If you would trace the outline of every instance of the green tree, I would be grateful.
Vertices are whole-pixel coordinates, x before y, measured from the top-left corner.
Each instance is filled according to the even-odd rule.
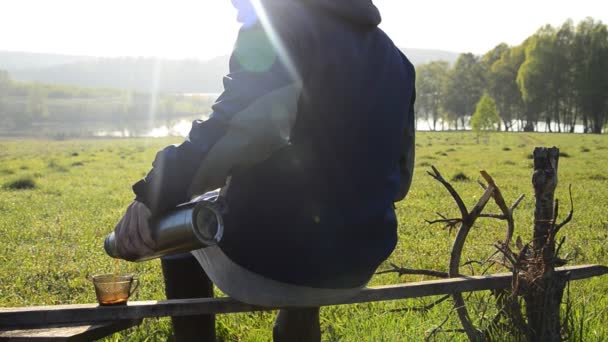
[[[499,58],[495,60],[487,72],[487,89],[490,96],[495,99],[496,105],[506,131],[512,130],[513,121],[517,119],[521,119],[524,112],[524,105],[521,93],[516,81],[519,69],[525,59],[525,47],[522,45],[504,50],[503,49]]]
[[[481,65],[484,69],[484,73],[488,73],[493,65],[502,58],[504,54],[510,50],[509,46],[505,43],[501,43],[483,55],[480,61]]]
[[[576,61],[575,71],[576,103],[577,107],[582,113],[585,131],[590,131],[594,133],[601,133],[608,117],[608,28],[600,21],[595,21],[591,18],[588,18],[578,24],[576,31],[574,47],[574,54]]]
[[[550,105],[551,90],[549,77],[550,73],[548,63],[553,43],[554,30],[549,24],[541,29],[532,37],[528,40],[528,44],[526,48],[526,58],[519,70],[517,80],[519,86],[524,100],[530,113],[529,118],[536,128],[541,116],[549,117]],[[529,126],[531,122],[526,122]]]
[[[554,100],[555,115],[554,117],[557,122],[558,130],[561,132],[562,125],[565,132],[574,132],[575,126],[578,119],[578,112],[576,104],[576,98],[577,90],[575,86],[576,70],[576,66],[577,62],[574,57],[575,35],[575,28],[572,20],[568,20],[556,31],[555,46],[557,58],[556,63],[556,69],[561,70],[555,81],[560,83],[557,87],[557,94],[558,98]]]
[[[569,55],[573,42],[572,23],[568,20],[558,31],[548,24],[536,32],[534,36],[529,39],[526,49],[526,58],[519,71],[517,81],[528,109],[537,113],[536,120],[544,119],[548,132],[553,130],[553,123],[556,123],[557,130],[561,131],[561,125],[565,110],[570,110],[566,100],[571,97],[572,77],[571,59]]]
[[[427,120],[431,129],[435,132],[438,120],[441,118],[441,103],[449,69],[449,63],[445,61],[434,61],[417,67],[416,74],[416,111],[418,118]]]
[[[450,119],[458,130],[458,121],[460,121],[462,128],[465,126],[466,117],[472,115],[475,110],[475,105],[479,100],[483,92],[485,82],[483,72],[483,68],[477,57],[470,53],[466,53],[460,55],[454,67],[450,72],[448,76],[444,91],[445,95],[443,102],[443,109],[447,112]]]
[[[487,94],[484,94],[477,104],[475,112],[471,119],[471,128],[476,134],[478,144],[479,142],[479,138],[482,134],[486,136],[489,131],[494,131],[498,129],[500,124],[500,117],[499,117],[494,99]]]

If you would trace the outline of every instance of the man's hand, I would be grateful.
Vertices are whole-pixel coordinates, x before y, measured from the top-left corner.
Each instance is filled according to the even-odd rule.
[[[133,261],[143,256],[149,255],[154,252],[155,243],[152,237],[148,222],[151,216],[150,210],[141,202],[135,201],[129,205],[125,214],[116,226],[114,231],[117,250],[119,256],[126,260]]]

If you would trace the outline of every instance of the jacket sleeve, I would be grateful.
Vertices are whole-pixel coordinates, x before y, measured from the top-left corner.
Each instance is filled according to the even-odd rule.
[[[400,174],[400,184],[399,191],[394,201],[395,202],[403,200],[406,196],[410,188],[413,177],[414,164],[415,158],[415,116],[414,107],[416,95],[415,87],[414,85],[408,112],[407,114],[405,130],[403,137],[401,154],[399,162]]]
[[[213,106],[209,119],[205,121],[194,121],[188,137],[180,146],[170,146],[157,153],[152,169],[145,178],[132,186],[137,200],[143,202],[157,216],[181,203],[188,201],[192,195],[215,189],[224,185],[226,178],[235,167],[248,165],[262,160],[275,150],[288,143],[290,131],[294,121],[302,83],[292,68],[287,54],[282,42],[272,41],[260,24],[241,29],[230,62],[230,72],[224,79],[224,91]]]

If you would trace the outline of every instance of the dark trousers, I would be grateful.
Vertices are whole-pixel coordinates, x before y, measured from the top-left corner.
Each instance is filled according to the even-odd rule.
[[[165,285],[165,291],[168,299],[204,298],[213,298],[213,285],[197,261],[191,253],[162,258],[161,262]],[[280,310],[273,329],[273,341],[278,342],[319,342],[321,338],[319,319],[319,308],[304,308],[298,309]],[[191,316],[172,317],[174,342],[204,341],[215,341],[215,315],[197,315]]]
[[[168,299],[207,298],[213,298],[213,285],[195,258],[189,253],[175,256],[165,257],[161,259],[162,268],[165,284],[165,292]],[[215,341],[215,315],[197,315],[195,316],[189,316],[171,317],[175,342],[185,342],[194,341],[211,342]]]
[[[298,309],[280,310],[275,321],[273,332],[273,338],[274,342],[321,342],[321,335],[319,319],[319,308],[300,308]]]

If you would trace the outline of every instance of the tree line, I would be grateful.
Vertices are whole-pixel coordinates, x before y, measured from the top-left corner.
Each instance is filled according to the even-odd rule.
[[[417,91],[416,112],[418,119],[426,120],[431,130],[444,129],[463,129],[469,124],[478,104],[484,95],[494,102],[500,122],[495,128],[510,131],[538,131],[542,129],[549,132],[575,132],[575,125],[581,125],[584,133],[601,133],[608,122],[608,26],[589,17],[575,25],[570,19],[557,28],[547,24],[517,47],[502,43],[480,57],[469,53],[461,54],[453,66],[443,61],[435,61],[417,66]]]
[[[191,96],[179,94],[163,93],[153,94],[121,89],[105,88],[91,88],[74,86],[14,81],[6,71],[0,70],[0,130],[27,130],[34,126],[57,123],[68,123],[73,125],[96,122],[109,124],[119,129],[137,122],[141,125],[153,125],[187,117],[198,117],[208,113],[214,99],[213,97]]]

